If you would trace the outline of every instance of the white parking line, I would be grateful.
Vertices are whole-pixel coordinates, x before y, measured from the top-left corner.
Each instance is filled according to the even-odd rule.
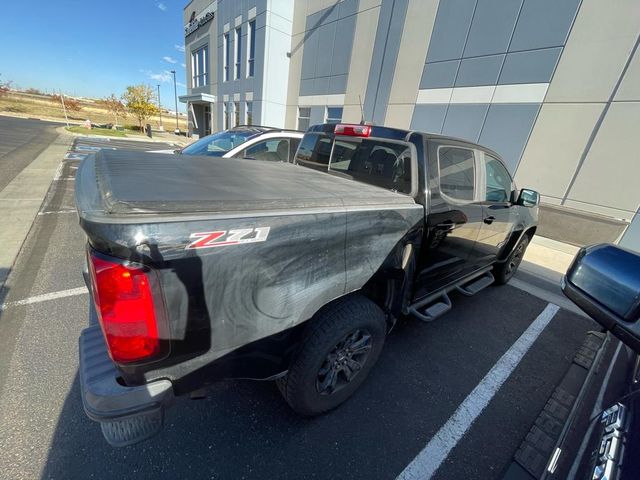
[[[454,413],[422,450],[397,478],[397,480],[424,480],[429,479],[434,475],[445,459],[466,433],[522,359],[532,345],[560,308],[554,304],[549,303],[545,308],[518,339],[498,361],[481,381],[460,405]]]
[[[20,300],[10,302],[0,305],[0,311],[8,310],[8,308],[26,305],[68,297],[80,295],[88,293],[86,286],[77,288],[59,291],[35,296]]]
[[[62,174],[63,166],[64,168],[64,163],[62,162],[60,162],[57,168],[54,176],[53,181],[55,181],[59,180]]]

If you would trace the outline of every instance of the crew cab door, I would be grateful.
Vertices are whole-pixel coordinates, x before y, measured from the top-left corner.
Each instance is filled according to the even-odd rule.
[[[475,248],[475,254],[479,266],[487,265],[493,262],[506,244],[517,221],[518,210],[511,200],[514,184],[506,168],[500,160],[485,152],[478,152],[479,161],[478,166],[481,188],[483,212],[483,220]]]
[[[476,263],[474,249],[476,240],[480,232],[483,218],[483,208],[479,194],[480,190],[480,176],[478,171],[477,151],[461,142],[441,143],[429,141],[427,150],[428,154],[428,164],[427,173],[429,196],[425,235],[420,254],[415,298],[419,298],[440,288],[474,270]]]

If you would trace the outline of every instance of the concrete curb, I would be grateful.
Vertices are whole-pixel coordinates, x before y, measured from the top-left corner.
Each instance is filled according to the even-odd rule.
[[[170,139],[155,138],[143,137],[113,137],[102,135],[80,134],[82,133],[71,132],[66,130],[65,126],[56,127],[56,131],[61,134],[71,135],[75,137],[106,139],[110,139],[128,141],[147,142],[162,143],[169,144],[177,146],[185,146],[192,142],[181,142],[180,140]]]
[[[3,221],[0,235],[0,291],[4,285],[16,259],[39,211],[45,198],[56,172],[73,141],[73,137],[62,133],[8,184],[0,193],[0,217]]]

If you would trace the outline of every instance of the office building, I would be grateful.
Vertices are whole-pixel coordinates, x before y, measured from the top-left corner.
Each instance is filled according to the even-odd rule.
[[[640,154],[633,142],[640,128],[640,6],[636,0],[403,0],[193,0],[184,9],[185,41],[189,89],[181,100],[188,103],[192,132],[202,135],[238,124],[250,123],[300,129],[327,121],[358,122],[362,119],[379,124],[434,132],[468,139],[491,147],[503,156],[518,185],[537,189],[542,194],[541,235],[580,245],[610,240],[640,251],[640,195],[637,185],[640,178]]]

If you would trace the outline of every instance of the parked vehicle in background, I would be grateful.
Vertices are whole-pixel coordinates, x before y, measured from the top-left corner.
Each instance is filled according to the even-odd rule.
[[[287,403],[301,415],[317,415],[338,406],[356,392],[377,360],[388,333],[400,316],[410,315],[428,323],[451,309],[450,291],[473,295],[493,283],[504,284],[513,276],[537,227],[538,193],[517,189],[498,154],[479,145],[443,136],[368,125],[327,124],[311,127],[304,135],[293,164],[266,161],[232,162],[197,155],[184,160],[173,156],[102,150],[81,163],[76,179],[76,202],[82,227],[88,236],[86,279],[92,293],[91,325],[80,337],[80,374],[85,412],[100,423],[106,439],[115,446],[141,441],[161,429],[164,408],[177,395],[184,395],[224,378],[275,379]],[[226,151],[255,148],[244,141]]]
[[[292,161],[304,132],[259,126],[238,126],[231,129],[222,131],[202,138],[179,150],[168,149],[164,150],[153,150],[148,153],[158,153],[192,155],[201,155],[228,158],[242,158],[273,161],[288,162]]]

